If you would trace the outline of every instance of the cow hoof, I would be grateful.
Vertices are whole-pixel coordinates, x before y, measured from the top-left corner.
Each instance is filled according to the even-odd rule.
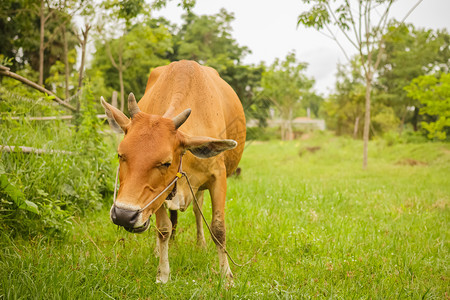
[[[228,277],[225,285],[225,288],[228,289],[233,288],[235,286],[234,281],[231,277],[231,279],[229,278]]]
[[[225,277],[226,282],[225,284],[225,288],[228,289],[229,289],[235,286],[234,282],[234,278],[232,272],[231,274],[231,270],[227,270],[229,271],[224,275]]]
[[[169,278],[169,276],[168,275],[162,276],[164,275],[158,275],[156,279],[156,283],[159,284],[164,284],[168,282]]]
[[[168,281],[168,277],[167,279],[157,278],[156,281],[157,284],[166,284]]]

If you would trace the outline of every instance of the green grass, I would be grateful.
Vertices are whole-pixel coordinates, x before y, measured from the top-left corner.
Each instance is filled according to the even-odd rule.
[[[27,240],[10,239],[5,233],[1,238],[0,267],[0,299],[89,299],[128,298],[132,299],[247,298],[253,299],[270,298],[365,298],[383,299],[406,298],[444,299],[450,295],[449,251],[450,145],[436,143],[387,145],[382,141],[370,142],[369,169],[364,172],[361,167],[362,142],[319,134],[305,141],[248,143],[241,164],[241,177],[229,179],[226,212],[228,250],[240,262],[247,261],[266,242],[252,263],[243,268],[231,266],[235,277],[235,286],[226,288],[220,279],[217,256],[213,242],[207,235],[208,249],[202,250],[195,246],[195,223],[192,209],[179,215],[179,231],[170,248],[171,280],[165,285],[154,284],[158,260],[153,254],[155,243],[155,228],[139,236],[117,229],[110,221],[107,209],[73,221],[73,234],[65,241],[54,241],[42,236]],[[211,215],[210,202],[207,198],[204,209],[208,219]],[[320,145],[320,150],[312,153],[303,149]]]

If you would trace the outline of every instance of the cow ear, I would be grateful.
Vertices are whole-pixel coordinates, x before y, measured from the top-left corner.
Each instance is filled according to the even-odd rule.
[[[227,150],[233,149],[237,146],[237,142],[233,140],[229,139],[218,139],[207,137],[198,136],[192,137],[184,134],[182,144],[186,150],[190,151],[191,153],[200,158],[207,158],[215,156]]]
[[[107,103],[103,97],[101,97],[101,103],[105,110],[105,112],[107,116],[108,122],[111,128],[114,132],[121,133],[126,133],[127,129],[131,123],[130,119],[118,109],[111,105]]]

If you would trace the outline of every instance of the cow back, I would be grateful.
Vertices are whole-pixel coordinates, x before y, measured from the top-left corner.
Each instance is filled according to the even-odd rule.
[[[224,158],[227,175],[231,174],[236,168],[240,160],[245,145],[246,131],[245,117],[241,102],[234,91],[219,75],[216,70],[209,67],[202,66],[192,61],[180,61],[156,68],[151,72],[144,95],[138,104],[141,110],[148,113],[171,118],[188,108],[192,108],[192,113],[181,129],[185,133],[195,136],[207,136],[220,139],[232,139],[238,142],[237,148],[224,152]]]

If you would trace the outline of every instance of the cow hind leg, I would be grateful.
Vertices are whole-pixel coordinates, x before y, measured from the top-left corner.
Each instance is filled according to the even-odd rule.
[[[168,281],[170,272],[169,260],[168,257],[169,241],[172,231],[172,224],[168,215],[165,208],[163,206],[157,210],[156,215],[156,225],[158,230],[157,234],[158,236],[158,240],[157,245],[159,245],[159,262],[156,280],[157,283],[165,283]]]
[[[227,255],[225,251],[224,247],[226,247],[226,235],[224,215],[225,204],[227,183],[226,180],[225,172],[221,172],[222,176],[218,176],[212,185],[210,189],[212,204],[212,208],[213,212],[212,216],[211,229],[215,237],[213,239],[216,245],[216,248],[218,252],[220,269],[222,276],[223,276],[230,280],[234,277],[229,266]]]
[[[198,202],[198,206],[194,203],[193,207],[194,215],[195,213],[197,232],[197,245],[202,248],[206,248],[206,243],[204,235],[203,226],[203,220],[201,214],[202,207],[203,205],[204,195],[204,191],[198,191],[196,195],[197,200]]]
[[[172,228],[171,239],[174,240],[176,232],[176,229],[178,221],[178,211],[176,210],[169,210],[170,214],[170,220],[172,224]]]

